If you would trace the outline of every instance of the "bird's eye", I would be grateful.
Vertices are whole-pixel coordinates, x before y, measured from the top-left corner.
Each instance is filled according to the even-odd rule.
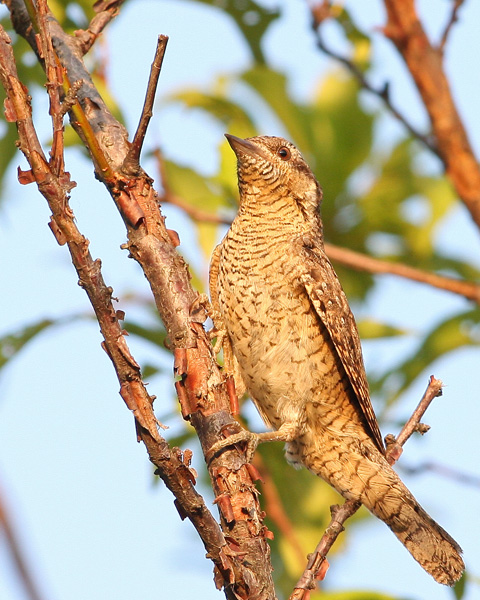
[[[288,147],[283,146],[277,151],[277,155],[283,160],[286,161],[290,159],[291,157],[291,152]]]

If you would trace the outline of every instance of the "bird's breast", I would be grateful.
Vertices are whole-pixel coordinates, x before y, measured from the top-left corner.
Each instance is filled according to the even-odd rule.
[[[294,257],[287,241],[265,244],[250,244],[246,247],[235,240],[226,239],[223,244],[219,266],[218,290],[219,302],[223,320],[231,341],[245,384],[267,421],[277,427],[286,420],[290,420],[303,412],[305,403],[312,395],[321,390],[325,375],[334,368],[334,357],[331,351],[326,351],[324,329],[311,305],[310,300],[295,274]]]

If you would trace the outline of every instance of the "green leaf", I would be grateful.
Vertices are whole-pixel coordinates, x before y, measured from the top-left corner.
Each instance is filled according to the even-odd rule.
[[[44,319],[32,325],[27,326],[16,332],[8,334],[0,338],[0,369],[4,367],[26,344],[32,340],[43,331],[51,326],[59,323],[59,320]]]
[[[224,197],[222,188],[214,178],[209,178],[202,176],[193,169],[188,167],[181,166],[170,161],[165,161],[164,164],[169,191],[175,195],[181,198],[193,207],[200,209],[204,212],[210,212],[214,215],[217,214],[219,208],[223,206],[224,202]],[[209,259],[217,240],[217,232],[218,224],[214,223],[199,222],[197,226],[197,233],[200,246],[203,250],[206,258]]]
[[[342,28],[346,37],[351,44],[352,47],[350,55],[350,59],[361,71],[365,71],[370,67],[371,51],[371,39],[359,29],[352,19],[349,12],[345,8],[341,8],[335,16],[335,20]]]
[[[131,335],[136,335],[147,341],[151,342],[160,348],[165,349],[166,332],[163,325],[158,327],[149,326],[145,327],[136,323],[129,321],[124,321],[124,329]]]
[[[287,129],[289,138],[305,153],[312,152],[314,139],[310,117],[310,109],[306,106],[296,103],[291,99],[287,87],[287,79],[285,75],[264,65],[258,65],[253,68],[244,72],[241,78],[253,88],[267,103],[269,107],[281,121],[283,126]]]
[[[255,134],[255,128],[252,119],[244,109],[238,104],[225,96],[229,90],[228,81],[222,76],[215,85],[219,89],[211,93],[206,93],[195,90],[188,89],[169,95],[165,101],[166,104],[180,102],[190,109],[197,108],[204,110],[218,121],[222,122],[227,129],[235,131],[238,136],[243,137],[249,137]]]
[[[142,373],[142,379],[146,380],[149,379],[155,375],[162,372],[162,369],[155,365],[148,364],[144,364],[141,369]]]
[[[13,123],[7,123],[6,129],[4,134],[0,139],[0,143],[2,150],[0,153],[0,202],[3,195],[3,182],[6,170],[15,155],[17,157],[17,161],[20,162],[21,158],[20,154],[17,154],[16,140],[18,138],[16,129]]]
[[[402,336],[408,334],[407,330],[395,327],[373,319],[364,319],[356,322],[357,323],[361,339],[376,339],[381,338]]]

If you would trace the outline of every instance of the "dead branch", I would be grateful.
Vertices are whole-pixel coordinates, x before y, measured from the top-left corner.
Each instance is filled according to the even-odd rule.
[[[153,115],[153,106],[155,98],[157,86],[166,48],[168,41],[168,37],[164,35],[160,35],[157,42],[157,46],[154,60],[152,64],[142,113],[140,119],[135,135],[123,164],[123,170],[128,174],[138,174],[140,167],[139,161],[141,151],[146,133],[150,120]]]
[[[198,529],[204,530],[208,538],[203,539],[208,551],[220,561],[220,549],[225,543],[219,527],[192,483],[193,478],[188,467],[184,465],[181,455],[170,450],[167,443],[158,433],[157,422],[152,409],[153,398],[149,395],[141,379],[140,368],[130,353],[112,301],[112,289],[107,286],[102,278],[100,261],[93,259],[88,249],[89,241],[78,231],[73,213],[68,204],[68,193],[74,185],[65,171],[57,172],[58,162],[55,156],[48,162],[37,137],[32,119],[28,92],[18,79],[9,38],[1,28],[0,33],[0,76],[7,95],[7,119],[17,123],[21,149],[31,167],[30,172],[19,172],[20,181],[25,184],[35,181],[40,191],[47,201],[52,212],[51,229],[59,243],[67,245],[81,285],[86,291],[96,315],[104,338],[103,346],[115,368],[120,385],[120,393],[135,417],[138,431],[146,445],[152,461],[162,472],[162,478],[181,503],[184,513],[189,516]],[[51,82],[51,90],[58,89],[57,82]]]
[[[326,556],[341,532],[344,530],[344,522],[360,508],[361,502],[348,500],[342,506],[336,505],[331,507],[332,518],[330,523],[315,550],[308,558],[307,566],[288,600],[308,600],[311,590],[315,589],[317,580],[323,578],[328,567]],[[411,436],[418,428],[422,429],[420,421],[432,400],[442,394],[442,382],[431,376],[424,394],[418,405],[396,438],[392,434],[386,437],[387,446],[386,459],[392,465],[397,461],[402,452],[402,447]]]
[[[123,4],[124,0],[110,0],[102,1],[100,0],[95,3],[93,8],[97,13],[90,22],[88,28],[85,30],[78,30],[74,32],[80,46],[80,50],[83,55],[87,53],[105,28],[118,14],[121,4]]]
[[[425,145],[442,160],[447,174],[476,224],[480,227],[480,169],[463,124],[456,107],[442,63],[444,47],[451,29],[458,16],[458,10],[463,2],[456,0],[449,20],[443,34],[439,47],[434,47],[428,38],[416,12],[414,0],[384,0],[387,13],[387,23],[383,30],[385,35],[395,44],[414,80],[430,118],[432,129],[432,135],[426,136],[417,131],[390,101],[388,84],[381,89],[373,87],[358,67],[351,61],[335,52],[327,46],[321,37],[319,27],[324,20],[331,17],[330,4],[329,0],[325,0],[311,7],[312,23],[318,47],[324,52],[344,65],[359,82],[362,87],[382,99],[393,116],[402,123],[411,134]]]

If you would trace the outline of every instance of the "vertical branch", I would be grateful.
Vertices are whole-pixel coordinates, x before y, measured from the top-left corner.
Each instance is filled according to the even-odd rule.
[[[153,115],[153,106],[159,77],[168,41],[168,36],[160,35],[157,42],[157,46],[154,60],[152,64],[143,108],[139,123],[131,145],[124,160],[123,169],[127,174],[133,174],[138,173],[140,167],[139,160],[145,136],[150,120]]]

